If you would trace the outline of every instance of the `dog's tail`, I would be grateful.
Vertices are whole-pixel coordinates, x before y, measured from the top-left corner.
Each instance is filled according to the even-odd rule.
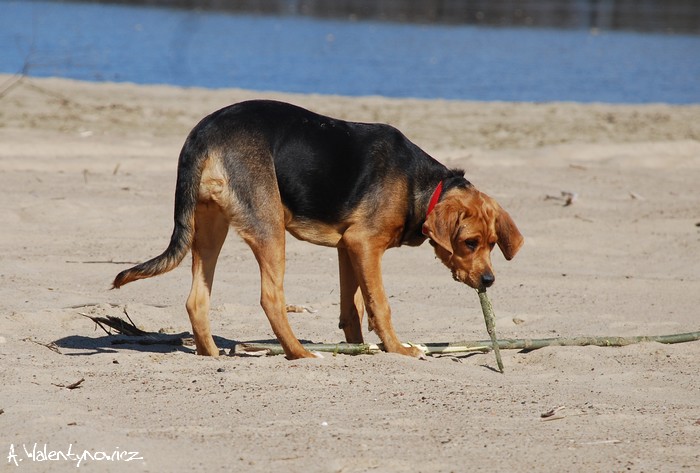
[[[195,128],[186,141],[180,154],[178,168],[175,198],[174,221],[174,228],[169,245],[163,253],[147,261],[119,273],[114,280],[112,288],[118,288],[132,281],[153,277],[170,271],[179,265],[191,248],[194,236],[194,217],[201,178],[203,165],[207,155],[205,147],[201,145],[203,140],[198,140]]]

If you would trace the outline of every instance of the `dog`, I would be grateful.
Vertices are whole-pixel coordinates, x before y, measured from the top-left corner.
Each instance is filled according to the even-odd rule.
[[[301,345],[288,323],[283,283],[285,268],[285,230],[300,240],[338,249],[340,287],[340,327],[348,343],[363,343],[361,323],[366,308],[369,330],[375,330],[386,351],[417,357],[423,353],[416,347],[403,347],[394,330],[381,273],[381,257],[388,247],[419,246],[428,238],[438,258],[451,270],[454,279],[477,289],[491,286],[495,279],[490,258],[491,251],[497,244],[507,260],[511,260],[525,241],[511,217],[496,201],[476,189],[464,176],[463,170],[448,169],[414,144],[397,129],[388,125],[350,122],[327,117],[287,103],[265,100],[252,100],[228,106],[204,118],[189,134],[179,155],[174,210],[174,228],[169,245],[161,255],[119,273],[112,284],[115,289],[129,282],[162,274],[176,267],[191,249],[192,257],[192,285],[186,304],[198,355],[219,356],[219,350],[212,337],[208,314],[217,257],[231,226],[251,248],[259,266],[261,281],[261,305],[289,360],[316,356]]]

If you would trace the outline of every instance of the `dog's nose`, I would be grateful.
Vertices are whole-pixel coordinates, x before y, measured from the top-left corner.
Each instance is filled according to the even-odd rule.
[[[484,273],[481,277],[481,282],[484,287],[489,287],[493,284],[495,280],[495,276],[491,273]]]

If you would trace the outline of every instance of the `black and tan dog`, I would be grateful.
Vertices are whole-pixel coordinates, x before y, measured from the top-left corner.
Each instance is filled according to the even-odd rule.
[[[370,329],[376,332],[387,351],[416,356],[420,355],[418,348],[402,346],[391,323],[390,310],[381,275],[381,258],[386,249],[403,245],[418,246],[428,237],[438,257],[452,272],[454,278],[474,288],[487,287],[495,282],[489,254],[496,243],[509,261],[518,251],[524,240],[511,218],[493,199],[475,189],[463,176],[463,171],[447,169],[389,125],[347,122],[319,115],[293,105],[272,101],[248,101],[224,108],[203,119],[190,133],[180,153],[175,197],[174,228],[170,244],[161,255],[120,273],[113,282],[115,288],[139,279],[160,275],[176,267],[191,248],[193,281],[186,305],[199,355],[219,355],[210,330],[208,312],[216,262],[230,226],[234,227],[252,250],[259,265],[261,278],[261,304],[274,332],[290,359],[314,356],[295,338],[287,318],[283,283],[285,268],[285,229],[298,239],[338,249],[340,276],[340,325],[349,343],[363,342],[361,323],[365,306]]]

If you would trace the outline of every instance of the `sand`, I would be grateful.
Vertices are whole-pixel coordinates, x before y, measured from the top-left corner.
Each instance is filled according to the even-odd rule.
[[[124,308],[142,330],[182,333],[191,331],[184,305],[190,282],[188,260],[169,274],[109,291],[115,273],[164,249],[170,236],[177,155],[188,131],[206,114],[232,102],[257,97],[282,99],[345,119],[390,122],[437,159],[450,166],[464,168],[472,183],[495,198],[513,215],[527,241],[511,263],[494,251],[497,282],[490,291],[499,337],[629,336],[687,332],[700,330],[700,106],[494,103],[353,98],[79,82],[55,79],[26,79],[0,97],[0,198],[3,222],[0,242],[0,460],[18,471],[112,471],[458,472],[482,470],[543,471],[700,471],[700,342],[671,345],[644,343],[621,348],[551,347],[530,352],[502,351],[506,374],[496,372],[493,354],[436,357],[421,361],[396,355],[330,356],[315,360],[289,361],[283,357],[223,356],[217,359],[195,356],[191,347],[118,344],[82,314],[122,316]],[[443,342],[487,338],[476,292],[455,282],[427,245],[387,251],[382,268],[398,334],[406,342]],[[220,257],[210,318],[218,345],[227,352],[238,342],[274,338],[259,304],[258,270],[249,248],[232,232]],[[316,311],[288,315],[297,337],[310,342],[337,342],[338,289],[335,250],[296,241],[287,238],[287,301]],[[577,194],[572,206],[555,199],[563,191]],[[542,420],[541,413],[563,406],[551,420]],[[63,387],[84,379],[76,390]]]

